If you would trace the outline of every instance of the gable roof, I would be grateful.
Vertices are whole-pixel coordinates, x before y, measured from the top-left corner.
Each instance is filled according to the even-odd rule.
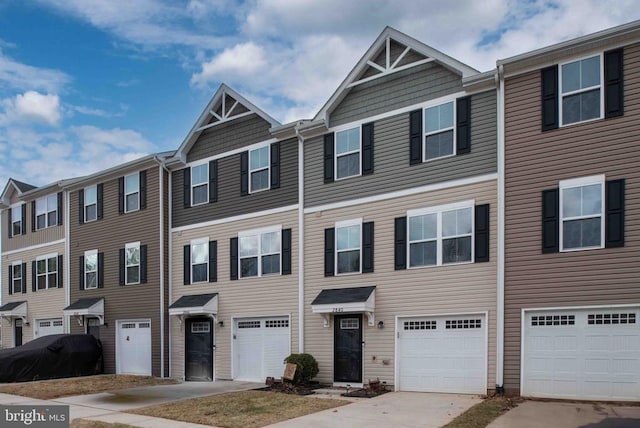
[[[327,102],[315,116],[314,121],[320,119],[326,120],[328,115],[346,96],[352,87],[365,82],[416,66],[430,62],[434,62],[465,78],[479,73],[479,71],[415,39],[393,28],[387,26],[347,76]]]
[[[204,130],[251,114],[255,114],[262,118],[274,127],[282,125],[278,121],[256,106],[230,87],[223,83],[219,87],[176,152],[175,157],[180,159],[182,162],[186,162],[186,154],[190,149]]]
[[[17,191],[19,195],[34,189],[37,187],[14,179],[10,177],[0,197],[0,206],[4,207],[8,207],[10,204],[9,199],[10,191],[13,190]]]

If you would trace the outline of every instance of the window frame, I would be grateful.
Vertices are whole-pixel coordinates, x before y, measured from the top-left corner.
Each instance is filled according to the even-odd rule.
[[[126,213],[135,212],[140,210],[140,172],[129,174],[124,176],[124,212]],[[127,192],[127,178],[134,177],[137,176],[137,187],[136,191],[132,192]],[[133,194],[137,194],[137,209],[128,209],[128,196]]]
[[[23,283],[23,278],[25,274],[22,268],[23,263],[22,260],[18,260],[11,263],[12,273],[12,279],[11,286],[12,294],[17,294],[23,292],[22,288],[24,284]],[[16,267],[20,268],[21,275],[18,277],[16,277],[15,269]],[[15,283],[16,285],[16,278],[20,285],[20,290],[16,291]]]
[[[451,157],[456,156],[457,152],[457,146],[456,142],[457,132],[457,102],[456,104],[457,98],[453,98],[433,104],[427,105],[422,108],[422,121],[423,125],[422,134],[422,158],[423,163],[430,162]],[[453,130],[452,143],[452,154],[437,157],[428,159],[426,145],[428,136],[437,134],[449,131],[449,130]],[[436,131],[427,132],[426,110],[429,109],[442,106],[451,103],[452,105],[452,127],[442,128]]]
[[[604,119],[605,96],[604,85],[604,52],[599,52],[592,55],[580,56],[564,62],[558,63],[558,102],[559,126],[560,128],[589,122]],[[597,86],[600,91],[599,101],[600,99],[600,113],[599,117],[573,122],[565,125],[564,121],[563,100],[565,96],[575,95],[596,89],[596,86],[581,89],[572,91],[564,95],[562,86],[563,66],[580,61],[592,58],[599,57],[600,63],[599,70],[600,76],[600,84]]]
[[[141,265],[142,263],[140,249],[141,244],[139,240],[138,242],[129,243],[125,244],[125,264],[124,262],[125,285],[136,285],[141,283]],[[129,265],[128,250],[133,248],[138,250],[138,263]],[[129,267],[138,267],[138,281],[134,282],[129,282],[129,276],[128,271]]]
[[[35,216],[35,220],[36,230],[41,230],[58,225],[58,201],[57,194],[52,194],[36,199],[35,204],[36,209]],[[42,216],[44,214],[45,223],[44,227],[38,227],[38,217]],[[53,212],[57,213],[55,220],[51,225],[49,222],[49,214]],[[44,200],[44,212],[39,211],[38,203]],[[55,203],[55,209],[50,209],[49,204],[50,198]]]
[[[261,192],[267,190],[271,188],[271,144],[265,144],[254,148],[250,148],[248,151],[248,192],[249,194]],[[261,167],[254,170],[251,169],[251,160],[252,152],[266,148],[267,154],[268,159],[266,167]],[[266,188],[256,190],[252,189],[252,173],[263,171],[267,170],[268,184]]]
[[[190,265],[190,284],[208,283],[209,279],[209,237],[202,238],[194,239],[190,241],[190,259],[189,261]],[[193,253],[195,245],[204,245],[207,254],[205,263],[194,263],[195,258]],[[194,281],[194,273],[193,269],[195,265],[201,265],[206,264],[206,279],[199,281]]]
[[[84,288],[89,290],[98,289],[99,273],[99,264],[98,249],[91,250],[85,251],[84,256],[84,270],[83,268],[84,276]],[[89,256],[95,256],[96,261],[95,264],[95,271],[87,271],[87,261]],[[95,287],[88,287],[89,281],[87,281],[87,275],[95,272],[96,279],[95,283]]]
[[[339,181],[351,178],[362,176],[362,128],[363,122],[356,125],[350,124],[339,127],[334,130],[334,157],[333,161],[334,165],[334,181]],[[338,134],[344,132],[350,131],[357,128],[358,132],[358,140],[359,144],[357,150],[352,150],[344,153],[338,154]],[[341,157],[358,153],[358,172],[359,173],[342,177],[338,177],[338,158]]]
[[[469,200],[460,202],[419,209],[407,210],[407,217],[406,244],[407,264],[407,269],[419,269],[446,266],[470,264],[475,263],[475,200]],[[467,234],[443,237],[443,226],[442,221],[443,213],[464,209],[469,209],[471,214],[471,228],[470,261],[443,263],[443,240],[450,239],[468,236]],[[411,243],[423,242],[426,240],[410,240],[411,235],[410,218],[430,214],[436,214],[436,264],[413,266],[411,264]]]
[[[10,236],[13,237],[21,235],[24,231],[25,226],[22,221],[22,211],[24,208],[26,206],[21,203],[20,204],[10,207],[11,225]],[[20,229],[19,233],[14,233],[16,224],[20,224]],[[18,214],[18,221],[14,220],[14,210],[17,210]]]
[[[58,276],[59,272],[58,259],[58,253],[52,253],[48,254],[39,256],[35,258],[36,266],[36,291],[51,289],[50,288],[58,288]],[[43,275],[38,272],[38,262],[45,260],[45,271]],[[49,271],[49,259],[55,259],[56,265],[56,271]],[[40,288],[40,279],[41,275],[45,277],[45,288]],[[49,279],[49,276],[55,273],[55,280],[52,285]]]
[[[281,224],[276,226],[273,226],[256,229],[241,231],[238,234],[238,279],[244,279],[277,276],[282,275],[282,228]],[[279,252],[262,253],[262,244],[263,234],[278,233]],[[258,236],[258,243],[256,255],[246,256],[241,256],[242,237]],[[278,272],[268,273],[264,273],[262,259],[265,256],[270,256],[279,254],[279,267]],[[242,273],[242,260],[244,259],[257,257],[257,275],[243,276]]]
[[[334,226],[335,233],[334,242],[334,256],[335,276],[354,275],[362,273],[363,255],[363,230],[362,226],[363,222],[362,218],[347,220],[336,222]],[[359,271],[339,273],[338,257],[339,253],[355,251],[355,248],[351,248],[340,250],[338,248],[338,241],[339,229],[350,227],[355,225],[359,225]]]
[[[559,181],[559,188],[558,186],[559,195],[559,252],[569,252],[582,251],[605,248],[605,222],[606,218],[605,193],[605,188],[606,182],[605,175],[596,175],[579,178],[563,180]],[[563,211],[563,203],[564,199],[563,194],[563,190],[583,187],[598,184],[601,186],[601,210],[599,216],[601,221],[600,246],[595,246],[564,249],[564,221],[578,220],[599,217],[595,215],[584,215],[565,218]]]
[[[83,191],[84,198],[83,202],[84,216],[84,223],[88,223],[90,222],[97,221],[98,217],[98,204],[97,206],[98,198],[98,188],[97,184],[85,187]],[[95,203],[87,204],[87,191],[92,188],[95,189],[96,199]],[[89,220],[87,213],[87,208],[95,204],[95,218]]]
[[[209,162],[200,162],[190,166],[190,198],[191,206],[197,206],[207,204],[209,201]],[[194,191],[196,187],[200,187],[205,185],[206,189],[206,197],[204,201],[196,203],[194,203]],[[195,168],[199,168],[203,166],[206,170],[205,178],[204,182],[194,184],[193,176]]]

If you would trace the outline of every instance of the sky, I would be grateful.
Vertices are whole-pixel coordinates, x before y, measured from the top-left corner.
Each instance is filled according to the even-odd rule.
[[[479,70],[486,71],[495,68],[494,61],[640,18],[640,11],[635,0],[483,0],[407,0],[181,0],[0,0],[0,187],[11,177],[37,186],[63,179],[89,174],[149,153],[177,149],[220,84],[226,83],[282,123],[314,116],[387,24]]]

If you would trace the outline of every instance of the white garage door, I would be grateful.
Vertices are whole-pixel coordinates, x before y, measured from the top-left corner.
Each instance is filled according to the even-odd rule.
[[[398,341],[399,389],[403,391],[468,393],[486,394],[487,342],[486,317],[483,315],[461,315],[457,316],[407,318],[400,318],[398,328]]]
[[[34,332],[35,337],[41,337],[54,334],[63,334],[63,320],[59,318],[54,319],[48,319],[36,320],[36,328]]]
[[[116,353],[116,370],[118,374],[151,375],[151,325],[150,320],[128,320],[126,321],[117,321],[118,329]]]
[[[290,353],[290,330],[288,317],[265,317],[263,318],[248,318],[236,319],[234,323],[234,378],[238,380],[255,381],[263,382],[269,376],[281,378],[284,371],[284,360]]]
[[[585,309],[556,311],[525,311],[523,351],[522,395],[539,397],[611,400],[639,400],[640,393],[640,308]]]

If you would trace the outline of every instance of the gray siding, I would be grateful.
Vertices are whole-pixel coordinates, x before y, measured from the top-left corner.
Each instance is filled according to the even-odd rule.
[[[172,171],[172,227],[178,227],[238,215],[281,207],[298,203],[298,146],[297,139],[280,142],[281,169],[280,178],[280,188],[267,190],[244,196],[240,195],[240,154],[229,156],[218,160],[218,202],[185,208],[183,202],[183,170]]]
[[[423,163],[418,165],[409,166],[409,112],[376,121],[374,127],[374,174],[350,178],[326,184],[323,179],[323,136],[305,141],[304,155],[305,169],[305,207],[309,207],[390,192],[398,190],[484,174],[496,172],[496,95],[494,91],[472,95],[471,109],[472,115],[471,138],[472,142],[471,153]]]
[[[26,223],[24,226],[26,231],[26,235],[21,235],[10,238],[8,237],[7,216],[11,215],[10,209],[6,209],[2,211],[2,219],[3,223],[0,227],[2,231],[2,250],[3,252],[21,249],[27,247],[44,244],[66,238],[65,237],[64,225],[50,227],[43,229],[32,231],[32,203],[30,200],[25,202],[26,216]],[[62,215],[65,216],[64,212],[66,201],[64,191],[63,194],[63,206]],[[49,195],[57,194],[57,192],[53,192]]]
[[[269,132],[270,124],[256,114],[253,114],[204,130],[187,155],[187,161],[192,162],[239,148],[273,138]]]
[[[456,74],[435,63],[431,62],[364,83],[352,88],[345,98],[330,114],[329,126],[334,127],[368,117],[444,96],[462,90],[461,77]]]

